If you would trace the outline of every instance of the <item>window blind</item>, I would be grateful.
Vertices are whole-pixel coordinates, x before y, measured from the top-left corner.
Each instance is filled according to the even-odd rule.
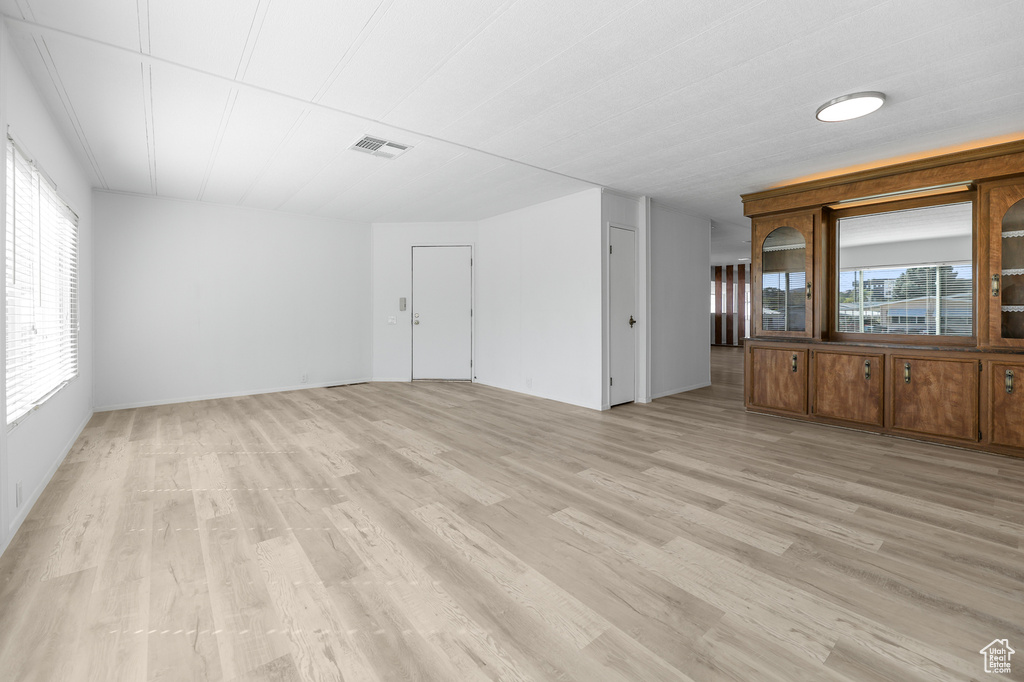
[[[78,219],[40,172],[9,139],[7,149],[6,274],[6,373],[7,425],[13,423],[78,374]]]
[[[839,274],[839,331],[888,334],[948,335],[969,336],[973,334],[973,269],[970,261],[944,264],[922,264],[913,266],[842,270]]]

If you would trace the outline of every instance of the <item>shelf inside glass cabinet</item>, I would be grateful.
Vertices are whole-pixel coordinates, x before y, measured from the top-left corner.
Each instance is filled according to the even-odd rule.
[[[1020,201],[1012,205],[1003,217],[1001,228],[1001,317],[1002,337],[1007,338],[1024,339],[1024,202]]]

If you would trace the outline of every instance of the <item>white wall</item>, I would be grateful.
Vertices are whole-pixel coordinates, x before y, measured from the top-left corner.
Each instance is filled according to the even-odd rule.
[[[373,298],[372,319],[373,341],[373,381],[410,381],[412,370],[411,304],[405,312],[399,310],[399,299],[404,297],[411,303],[412,291],[412,247],[418,245],[475,245],[477,238],[477,222],[456,222],[452,223],[377,223],[372,226],[372,260]],[[388,317],[395,317],[395,324],[389,324]],[[474,260],[474,278],[477,271],[477,264]]]
[[[96,229],[96,409],[107,409],[363,381],[370,379],[370,225],[260,210],[96,191],[94,198]]]
[[[846,247],[840,250],[839,267],[844,270],[864,268],[897,267],[904,267],[922,264],[966,262],[971,263],[973,256],[973,237],[969,234],[961,236],[872,244],[860,246]]]
[[[651,394],[655,398],[710,385],[710,350],[708,340],[710,332],[708,277],[710,262],[710,223],[708,219],[693,217],[652,201],[650,219],[651,300]]]
[[[6,548],[31,507],[62,461],[92,413],[93,369],[93,256],[91,184],[71,146],[62,136],[10,46],[6,27],[0,27],[0,130],[9,125],[11,135],[56,184],[59,194],[79,216],[79,376],[35,410],[29,414],[11,431],[0,430],[0,551]],[[15,507],[15,485],[22,482],[25,499],[20,509]]]
[[[603,243],[601,190],[593,189],[480,221],[477,255],[476,377],[480,383],[600,410],[603,403],[602,247]]]

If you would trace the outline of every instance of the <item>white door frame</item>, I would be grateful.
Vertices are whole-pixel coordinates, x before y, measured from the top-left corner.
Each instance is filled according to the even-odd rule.
[[[649,402],[649,374],[648,370],[650,317],[648,280],[649,242],[646,236],[650,231],[629,225],[606,221],[603,226],[602,242],[603,260],[603,362],[602,410],[610,409],[611,341],[610,299],[611,293],[610,270],[610,230],[614,227],[634,233],[635,273],[634,293],[636,297],[634,307],[639,318],[634,348],[634,402],[643,403]],[[649,211],[644,210],[648,201],[641,201],[641,222],[646,223]]]
[[[408,305],[410,313],[415,310],[415,263],[414,256],[416,248],[433,247],[468,247],[470,251],[470,295],[471,313],[470,336],[470,382],[476,382],[475,343],[475,328],[476,324],[475,305],[475,248],[472,243],[432,243],[412,244],[409,251],[410,259],[409,301]],[[414,381],[415,370],[414,366],[415,358],[415,339],[413,331],[414,316],[409,313],[409,335],[410,369],[409,382]]]

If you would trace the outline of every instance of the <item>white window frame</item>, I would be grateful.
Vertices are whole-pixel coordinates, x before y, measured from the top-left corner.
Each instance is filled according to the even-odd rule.
[[[78,271],[79,249],[78,217],[57,192],[56,188],[25,152],[8,136],[6,161],[7,177],[7,198],[5,230],[6,326],[6,370],[5,374],[6,422],[9,429],[18,425],[23,419],[79,375],[79,330]]]

